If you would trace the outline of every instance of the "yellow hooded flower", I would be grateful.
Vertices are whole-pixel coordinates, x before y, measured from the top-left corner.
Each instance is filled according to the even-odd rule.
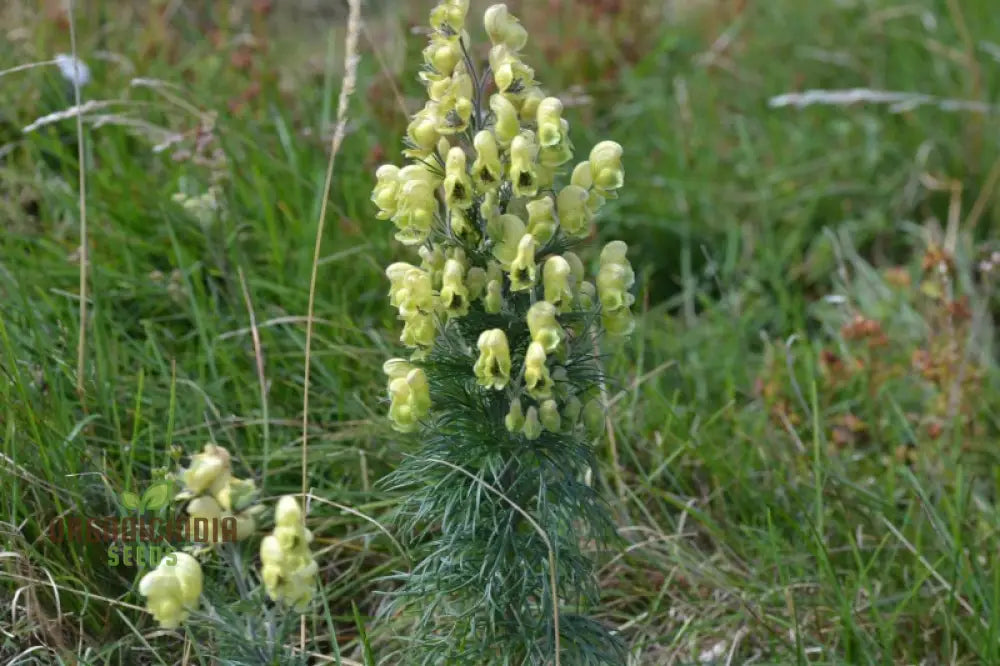
[[[514,51],[519,51],[525,46],[528,36],[527,32],[516,17],[510,14],[505,4],[496,4],[487,9],[484,16],[484,23],[487,34],[494,45],[503,45]]]
[[[434,69],[437,73],[445,75],[452,73],[456,65],[462,61],[462,52],[458,33],[450,36],[444,36],[439,33],[433,36],[427,47],[423,51],[424,62]]]
[[[557,321],[557,312],[555,306],[547,301],[538,301],[529,308],[526,318],[532,341],[541,345],[544,352],[549,353],[556,351],[565,336],[565,332]]]
[[[483,294],[488,280],[486,271],[482,267],[474,266],[468,270],[465,281],[468,291],[468,298],[472,301],[479,299]]]
[[[191,495],[199,495],[205,492],[216,492],[228,482],[231,475],[231,468],[230,453],[224,448],[210,443],[205,445],[202,453],[193,455],[189,467],[183,471],[182,478],[185,485],[185,491]]]
[[[474,145],[477,155],[472,167],[472,179],[479,192],[491,192],[496,190],[500,187],[502,176],[502,167],[500,159],[498,146],[494,134],[489,130],[481,130],[474,138]]]
[[[408,347],[418,349],[417,355],[426,350],[433,346],[437,331],[433,315],[429,314],[416,314],[404,320],[404,326],[399,340]]]
[[[146,604],[147,608],[157,622],[165,629],[175,629],[188,617],[191,611],[196,608],[203,587],[203,575],[200,565],[191,555],[181,552],[174,552],[165,556],[156,568],[143,576],[139,584],[139,593],[147,599]]]
[[[557,97],[546,97],[539,104],[537,110],[538,143],[542,148],[556,146],[564,140],[565,136],[563,132],[562,118],[563,104]]]
[[[495,119],[494,129],[496,141],[500,146],[505,148],[511,145],[512,141],[520,135],[520,127],[517,110],[511,102],[502,95],[495,94],[490,97],[490,107]]]
[[[465,67],[464,63],[459,62],[450,78],[437,84],[434,90],[429,92],[431,99],[438,102],[438,113],[439,123],[437,127],[438,134],[449,135],[464,132],[468,125],[473,107],[473,82]]]
[[[553,382],[546,364],[547,357],[544,346],[538,342],[532,342],[529,346],[525,358],[525,365],[524,378],[529,394],[537,399],[550,398],[552,393]]]
[[[465,274],[462,264],[454,259],[448,259],[445,264],[443,275],[443,284],[440,294],[440,302],[442,307],[450,317],[460,317],[467,314],[471,300],[468,289],[464,283]]]
[[[309,549],[312,538],[311,532],[305,528],[302,511],[294,496],[283,496],[275,509],[275,531],[263,539],[260,547],[261,567],[261,578],[269,597],[274,601],[291,606],[300,613],[306,610],[315,593],[318,567]]]
[[[572,269],[568,261],[561,256],[555,255],[545,261],[543,269],[543,277],[544,299],[564,313],[572,310],[574,295],[570,284]]]
[[[376,173],[377,183],[373,191],[371,199],[379,209],[376,219],[389,219],[395,214],[397,207],[397,198],[400,187],[399,176],[400,168],[390,164],[386,164],[379,167]]]
[[[487,313],[494,314],[498,314],[502,309],[503,300],[502,297],[502,285],[501,281],[497,279],[493,279],[488,281],[486,288],[486,294],[484,298],[484,309]]]
[[[474,366],[474,372],[480,386],[497,390],[503,389],[510,380],[511,362],[508,341],[505,333],[500,329],[492,329],[481,332],[477,344],[480,354]]]
[[[516,255],[510,265],[510,282],[512,291],[520,291],[530,289],[535,285],[537,277],[537,267],[535,259],[536,240],[531,234],[525,232],[518,244]]]
[[[432,27],[447,34],[460,32],[463,28],[469,8],[469,0],[444,0],[431,10],[429,22]]]
[[[555,205],[551,197],[545,196],[525,204],[528,215],[528,223],[527,230],[535,239],[538,246],[542,247],[552,239],[558,229],[558,225],[555,215]]]
[[[590,175],[594,186],[606,194],[622,187],[624,183],[624,172],[621,159],[623,151],[621,145],[613,141],[602,141],[593,148],[590,154]]]
[[[528,123],[536,121],[538,108],[545,95],[539,86],[531,86],[525,93],[521,105],[519,113],[520,121]]]
[[[535,162],[538,151],[538,147],[534,140],[533,134],[529,132],[523,132],[512,140],[510,151],[510,177],[514,195],[520,197],[532,197],[536,195],[538,190],[538,176]]]
[[[512,214],[504,214],[496,218],[488,225],[487,232],[494,243],[492,252],[495,257],[505,269],[509,269],[518,254],[519,243],[525,235],[525,226],[520,218]]]
[[[443,120],[438,103],[434,101],[428,101],[422,109],[414,115],[407,128],[406,136],[410,147],[403,152],[406,157],[421,158],[432,154],[436,147],[439,139],[438,127],[443,124]]]
[[[489,61],[497,88],[501,93],[516,100],[521,100],[528,89],[536,85],[534,78],[534,70],[523,62],[517,54],[504,44],[493,46],[489,55]]]
[[[394,429],[401,432],[412,432],[418,427],[419,421],[425,417],[430,410],[431,402],[428,383],[424,371],[419,368],[411,368],[404,377],[390,378],[388,385],[390,400],[389,417],[393,424]]]
[[[589,194],[586,189],[575,185],[568,185],[559,192],[557,199],[557,208],[560,225],[567,235],[579,238],[586,236],[589,232],[589,225],[591,217],[587,204]]]
[[[445,198],[446,204],[450,207],[466,210],[472,207],[474,194],[472,182],[466,170],[466,156],[463,149],[457,146],[450,149],[447,157],[444,184]]]

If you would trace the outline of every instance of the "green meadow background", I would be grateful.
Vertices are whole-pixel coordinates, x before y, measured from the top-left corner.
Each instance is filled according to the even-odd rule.
[[[612,137],[625,147],[626,187],[596,224],[597,240],[625,239],[638,275],[637,332],[608,353],[613,428],[595,444],[602,465],[592,475],[611,505],[624,545],[600,570],[601,620],[624,636],[632,664],[1000,664],[1000,551],[997,322],[1000,261],[1000,15],[993,0],[526,0],[510,3],[532,34],[527,53],[547,90],[562,97],[578,148]],[[69,664],[204,663],[229,649],[209,636],[196,649],[156,629],[135,590],[139,570],[108,565],[103,547],[48,542],[46,527],[62,516],[119,514],[121,492],[137,492],[211,440],[232,451],[238,475],[255,477],[266,500],[300,489],[305,325],[315,239],[344,63],[346,3],[172,0],[74,2],[78,54],[90,67],[81,166],[74,117],[72,88],[47,61],[71,50],[65,5],[54,0],[6,0],[0,9],[0,662]],[[308,484],[315,496],[309,518],[321,571],[323,604],[307,620],[309,649],[335,663],[374,663],[409,627],[407,618],[373,619],[390,584],[383,577],[411,566],[382,528],[399,498],[376,485],[414,446],[386,425],[382,361],[401,352],[383,268],[408,256],[369,202],[376,166],[399,158],[406,117],[420,106],[421,31],[431,0],[364,2],[358,79],[333,177],[318,265],[309,413]],[[85,167],[90,279],[84,375],[79,377],[80,167]],[[178,200],[201,195],[212,203],[198,214]],[[809,105],[776,96],[822,90]]]

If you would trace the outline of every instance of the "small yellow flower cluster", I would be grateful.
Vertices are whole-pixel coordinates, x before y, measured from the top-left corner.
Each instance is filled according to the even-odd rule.
[[[270,599],[291,606],[298,612],[305,612],[315,593],[318,566],[309,549],[313,536],[304,524],[303,514],[298,502],[293,496],[284,496],[279,501],[275,511],[275,530],[261,541],[260,552],[262,565],[261,576]]]
[[[139,593],[147,599],[147,608],[157,622],[165,629],[176,629],[197,605],[203,587],[203,574],[199,563],[195,558],[185,552],[176,552],[166,555],[156,568],[143,576],[139,584]]]
[[[420,74],[429,99],[407,128],[407,166],[379,166],[372,198],[380,218],[395,224],[397,241],[419,247],[420,266],[398,261],[385,270],[390,283],[389,300],[404,323],[400,341],[413,351],[410,362],[394,358],[385,364],[390,401],[389,417],[397,431],[412,432],[431,408],[427,377],[411,363],[425,360],[448,321],[469,316],[470,311],[512,319],[526,317],[531,340],[518,363],[512,363],[511,326],[488,327],[479,334],[473,374],[483,390],[512,392],[507,427],[534,439],[544,430],[561,431],[574,427],[585,410],[565,378],[569,325],[560,324],[560,317],[600,311],[605,332],[617,336],[631,332],[634,276],[623,242],[609,243],[602,253],[596,283],[587,280],[583,261],[566,247],[590,235],[594,217],[624,184],[621,145],[605,140],[594,146],[587,159],[570,168],[574,153],[561,101],[544,93],[521,55],[529,34],[503,3],[485,10],[484,26],[491,42],[488,71],[479,76],[469,55],[465,26],[469,0],[443,0],[430,12],[431,38],[423,53],[425,68]],[[537,403],[522,411],[522,393]]]
[[[174,499],[181,500],[190,500],[185,508],[191,519],[203,519],[214,520],[231,517],[236,518],[236,535],[238,540],[243,540],[253,534],[256,528],[255,516],[262,508],[255,503],[257,489],[252,479],[238,479],[232,475],[230,453],[224,448],[210,443],[205,445],[203,452],[193,455],[190,466],[180,474],[185,487]]]

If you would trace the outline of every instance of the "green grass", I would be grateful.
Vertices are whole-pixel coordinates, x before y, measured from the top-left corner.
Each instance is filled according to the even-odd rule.
[[[614,451],[601,439],[595,481],[608,497],[627,547],[602,569],[603,620],[619,628],[640,664],[692,663],[719,644],[716,663],[819,664],[1000,663],[1000,591],[997,444],[1000,391],[992,332],[998,311],[995,282],[977,273],[976,263],[995,249],[1000,219],[990,172],[998,162],[997,117],[922,107],[899,113],[874,105],[770,109],[769,98],[793,90],[865,87],[995,103],[1000,85],[1000,19],[989,3],[957,1],[813,3],[782,0],[733,9],[728,2],[634,27],[635,57],[594,51],[584,63],[570,47],[539,75],[555,91],[580,82],[594,102],[567,112],[579,146],[610,136],[625,145],[627,181],[622,198],[603,216],[599,235],[629,240],[642,282],[640,331],[608,360],[615,410]],[[141,488],[162,467],[173,467],[172,445],[189,454],[213,440],[233,451],[240,473],[257,477],[267,498],[298,490],[307,290],[343,51],[341,18],[229,16],[220,3],[185,3],[166,25],[150,10],[92,1],[77,12],[80,53],[94,71],[85,98],[125,100],[105,111],[186,135],[167,150],[115,120],[86,130],[91,295],[84,399],[76,396],[78,167],[72,118],[23,135],[20,128],[72,102],[54,67],[0,76],[0,535],[0,656],[49,663],[133,663],[131,654],[177,662],[184,644],[156,634],[148,615],[107,601],[141,604],[134,570],[106,567],[101,549],[47,541],[46,528],[62,512],[114,513],[120,491]],[[325,612],[308,620],[310,650],[359,662],[391,653],[406,621],[374,622],[387,575],[410,565],[380,528],[398,501],[374,486],[412,447],[384,423],[382,361],[398,351],[398,326],[386,301],[383,266],[403,256],[368,200],[377,164],[397,159],[403,121],[389,79],[415,96],[414,63],[395,71],[404,53],[419,59],[419,45],[392,11],[368,18],[387,73],[366,45],[347,139],[337,160],[318,279],[310,414],[309,485],[319,498],[309,514],[323,572]],[[57,19],[16,1],[0,12],[0,70],[70,51]],[[951,216],[957,221],[953,290],[969,297],[973,321],[959,329],[920,288],[920,258]],[[974,336],[959,366],[984,375],[975,391],[949,392],[919,379],[910,362],[913,350]],[[586,45],[600,27],[576,4],[528,27],[546,54],[576,34]],[[881,322],[891,344],[872,353],[845,339],[840,328],[856,311]],[[817,362],[822,348],[884,368],[834,385]],[[171,199],[176,192],[199,195],[217,181],[223,213],[199,221]],[[212,166],[185,158],[209,112],[216,113],[207,155],[218,148],[225,160]],[[233,65],[234,38],[248,30],[264,45],[246,71]],[[834,442],[845,414],[861,418],[867,428],[843,449]],[[908,266],[914,286],[890,288],[881,270]],[[263,355],[256,358],[241,275],[257,322]],[[129,86],[133,77],[160,79],[170,87]],[[915,448],[909,465],[894,456],[900,444]],[[211,642],[193,656],[208,664]],[[957,186],[936,192],[930,178]],[[261,400],[258,360],[267,386]]]

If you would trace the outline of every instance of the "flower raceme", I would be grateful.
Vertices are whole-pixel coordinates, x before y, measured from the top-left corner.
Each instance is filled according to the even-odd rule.
[[[294,496],[282,496],[275,510],[275,527],[273,532],[261,541],[260,552],[262,566],[261,577],[268,595],[272,600],[292,607],[301,613],[307,608],[315,593],[318,566],[309,549],[313,534],[304,526],[303,513]]]
[[[388,298],[403,325],[399,340],[409,350],[408,358],[392,358],[382,366],[387,379],[388,417],[394,429],[402,433],[422,432],[438,443],[437,455],[446,457],[439,424],[472,423],[456,413],[465,398],[498,423],[480,424],[491,437],[508,438],[511,446],[541,447],[586,433],[596,435],[605,413],[595,395],[596,339],[631,332],[634,277],[624,242],[607,243],[588,279],[588,263],[570,249],[591,236],[604,206],[624,185],[623,148],[614,141],[602,141],[576,164],[563,102],[541,89],[534,70],[521,58],[529,34],[503,3],[488,8],[482,20],[490,42],[487,68],[473,62],[465,25],[469,0],[443,0],[430,14],[431,31],[420,76],[428,99],[408,125],[403,153],[409,164],[379,166],[371,198],[378,218],[392,223],[397,241],[416,250],[420,265],[400,261],[387,266]],[[428,519],[452,530],[453,521],[428,515]],[[512,482],[504,475],[496,484]],[[504,616],[520,616],[523,608]]]
[[[175,500],[188,500],[185,509],[191,520],[202,519],[213,520],[234,517],[236,521],[236,538],[241,541],[256,532],[256,517],[263,508],[256,504],[257,490],[254,480],[237,478],[232,474],[230,453],[224,448],[210,443],[205,445],[203,451],[192,456],[190,466],[179,475],[185,487],[175,496]]]

